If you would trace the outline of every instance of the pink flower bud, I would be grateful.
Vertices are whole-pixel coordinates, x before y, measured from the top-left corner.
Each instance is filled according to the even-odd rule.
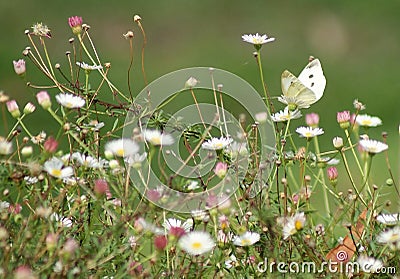
[[[330,181],[332,185],[336,185],[337,182],[338,172],[336,167],[332,166],[327,169],[327,174]]]
[[[57,150],[58,144],[57,140],[55,140],[51,135],[45,142],[43,146],[45,151],[50,152],[48,153],[53,153]]]
[[[147,191],[147,198],[151,201],[155,202],[159,200],[160,199],[162,195],[161,195],[160,191],[159,191],[155,189],[151,189]]]
[[[223,179],[221,178],[225,177],[225,176],[227,172],[228,166],[227,164],[222,162],[218,162],[214,170],[215,174],[220,178]]]
[[[139,262],[133,261],[129,263],[128,270],[129,275],[134,276],[135,278],[142,275],[143,271],[143,267]]]
[[[185,228],[179,227],[171,227],[169,231],[169,234],[177,238],[179,238],[187,232],[183,229]]]
[[[31,279],[35,278],[35,277],[30,267],[26,266],[19,266],[19,267],[15,269],[14,274],[14,279]]]
[[[311,114],[306,114],[305,118],[306,120],[306,124],[311,127],[315,128],[318,127],[319,121],[319,115],[315,113],[309,113]]]
[[[350,112],[348,111],[344,111],[342,112],[338,112],[337,115],[337,121],[342,129],[346,129],[349,128],[350,124]]]
[[[20,113],[18,105],[16,101],[15,100],[11,100],[6,103],[6,105],[8,110],[14,118],[16,118],[20,117],[21,113]]]
[[[22,209],[22,206],[20,204],[16,203],[17,204],[11,204],[8,208],[9,213],[16,214],[20,213]]]
[[[94,193],[99,196],[106,194],[109,192],[109,187],[107,181],[103,179],[96,179],[94,183]]]
[[[54,233],[49,233],[46,237],[45,242],[46,240],[46,244],[47,250],[52,251],[57,247],[58,237],[58,235]]]
[[[25,75],[26,69],[25,61],[22,59],[17,60],[19,61],[13,61],[14,70],[16,74],[21,76]]]
[[[157,250],[164,250],[166,247],[168,243],[168,241],[166,237],[167,236],[161,235],[159,235],[154,238],[154,245]]]
[[[36,96],[39,104],[46,110],[50,108],[51,106],[51,102],[50,97],[46,91],[39,91]]]
[[[72,32],[76,35],[81,33],[82,31],[82,17],[77,16],[73,16],[73,17],[68,18],[68,22],[70,27],[72,28]]]

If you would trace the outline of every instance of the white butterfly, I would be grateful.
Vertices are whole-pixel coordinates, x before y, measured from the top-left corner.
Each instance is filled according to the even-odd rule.
[[[306,108],[310,108],[310,105],[318,101],[323,95],[326,84],[326,80],[319,60],[314,58],[303,70],[298,77],[298,78],[287,70],[283,71],[281,78],[282,96],[277,98],[279,101],[289,106],[290,110]]]

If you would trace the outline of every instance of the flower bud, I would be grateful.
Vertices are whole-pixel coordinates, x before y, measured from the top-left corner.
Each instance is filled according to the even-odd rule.
[[[24,157],[30,157],[33,153],[33,147],[31,146],[26,146],[22,148],[21,151],[21,155]]]
[[[227,172],[228,166],[227,164],[222,162],[218,162],[214,170],[215,174],[220,178],[224,178]]]
[[[315,113],[309,113],[311,114],[306,114],[305,118],[306,120],[306,124],[311,127],[316,128],[318,127],[319,121],[319,115]]]
[[[29,114],[34,112],[36,108],[35,105],[30,102],[28,102],[25,106],[23,111],[25,115],[26,114]]]
[[[53,251],[57,246],[58,239],[58,235],[54,233],[49,233],[46,237],[45,242],[46,240],[46,247],[48,251]]]
[[[20,76],[24,76],[26,72],[26,68],[25,61],[22,59],[17,60],[19,61],[13,61],[14,70],[16,74]]]
[[[43,146],[45,151],[50,152],[48,153],[53,153],[57,150],[58,144],[57,140],[50,136],[45,142]]]
[[[346,129],[350,127],[350,112],[348,111],[344,111],[342,112],[338,112],[337,115],[337,121],[342,129]]]
[[[332,166],[334,167],[329,167],[327,170],[327,174],[330,181],[333,186],[335,186],[337,183],[338,172],[336,167]]]
[[[82,17],[77,16],[73,16],[73,17],[68,18],[68,22],[70,27],[71,27],[73,33],[76,35],[80,34],[82,31]]]
[[[107,181],[103,179],[96,179],[94,183],[94,193],[99,196],[101,196],[109,192],[109,187]]]
[[[51,102],[50,97],[46,91],[39,91],[36,96],[39,104],[44,108],[42,109],[48,110],[51,106]]]
[[[11,100],[6,103],[6,105],[8,110],[14,118],[19,118],[21,114],[18,107],[17,102],[15,100]]]
[[[166,236],[162,235],[159,235],[154,238],[154,245],[156,249],[161,251],[165,249],[168,243],[168,240]]]
[[[343,139],[340,137],[334,137],[332,143],[333,141],[333,145],[336,149],[340,150],[343,146]]]

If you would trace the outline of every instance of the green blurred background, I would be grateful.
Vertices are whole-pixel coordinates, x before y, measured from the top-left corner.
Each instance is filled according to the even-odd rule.
[[[336,112],[352,108],[352,102],[356,98],[367,104],[366,113],[380,117],[384,125],[370,131],[371,138],[380,139],[383,131],[387,131],[390,150],[390,158],[397,182],[399,175],[399,127],[400,121],[399,104],[400,84],[399,73],[400,51],[400,0],[375,1],[371,0],[353,1],[339,0],[335,1],[321,0],[297,1],[213,1],[209,0],[195,1],[182,0],[166,1],[101,1],[97,0],[79,1],[43,1],[2,0],[0,4],[0,23],[3,29],[0,47],[0,89],[18,100],[21,108],[28,101],[35,101],[33,91],[26,88],[23,81],[13,73],[12,60],[22,58],[22,50],[29,44],[23,32],[37,22],[44,22],[52,31],[53,38],[46,41],[54,63],[66,63],[64,52],[71,49],[68,40],[72,34],[67,22],[68,17],[75,15],[83,16],[84,22],[91,26],[91,33],[103,62],[112,61],[111,79],[123,90],[127,89],[126,74],[129,63],[129,44],[121,35],[129,30],[135,31],[135,64],[136,72],[133,76],[133,92],[139,92],[143,86],[139,68],[142,37],[132,18],[135,13],[141,15],[148,40],[146,51],[146,71],[149,82],[168,72],[188,67],[210,66],[227,70],[242,77],[261,91],[257,67],[252,54],[254,50],[252,46],[241,41],[241,34],[259,32],[276,38],[276,42],[264,46],[262,50],[266,81],[272,96],[281,95],[280,76],[285,68],[297,75],[306,64],[310,54],[321,59],[327,81],[327,87],[323,98],[302,114],[313,112],[319,113],[325,133],[320,139],[324,150],[331,150],[331,139],[337,135],[343,135],[336,122]],[[376,185],[384,187],[388,175],[383,153],[374,158],[373,171]],[[31,118],[34,133],[52,127],[52,120],[39,108]],[[28,79],[40,84],[44,80],[32,64],[28,63]],[[351,188],[347,178],[338,182],[344,189]],[[1,123],[0,135],[4,135],[4,128]],[[303,120],[297,120],[296,125],[302,125]],[[277,104],[279,109],[284,107]]]

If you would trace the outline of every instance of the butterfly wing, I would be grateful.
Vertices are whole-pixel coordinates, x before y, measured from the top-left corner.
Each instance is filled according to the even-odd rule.
[[[298,77],[298,78],[304,85],[315,93],[316,98],[314,102],[318,101],[323,95],[324,90],[326,85],[326,79],[323,73],[322,67],[320,62],[319,59],[314,59],[305,67]]]
[[[291,73],[286,70],[282,74],[281,79],[281,83],[283,96],[279,99],[285,99],[287,103],[294,103],[300,108],[308,108],[310,104],[311,104],[317,101],[315,93],[307,87],[297,78]]]

